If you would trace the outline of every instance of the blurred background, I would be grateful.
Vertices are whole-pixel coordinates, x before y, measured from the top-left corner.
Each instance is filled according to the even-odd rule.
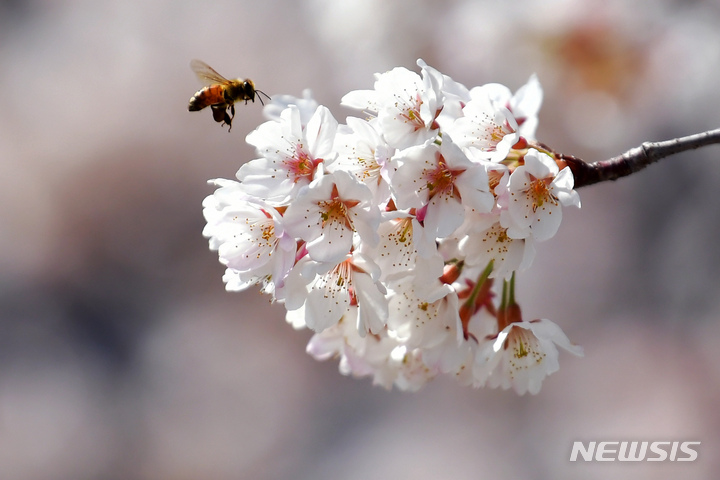
[[[208,178],[232,178],[241,164],[255,157],[243,138],[263,121],[260,105],[239,106],[231,134],[212,121],[210,112],[187,113],[187,100],[200,86],[187,64],[199,57],[228,77],[247,76],[268,94],[300,94],[306,87],[342,121],[350,113],[338,105],[349,90],[372,88],[374,74],[400,65],[417,71],[417,57],[469,87],[497,81],[517,90],[536,71],[546,93],[537,138],[557,150],[591,161],[609,158],[645,141],[666,139],[720,127],[720,3],[716,0],[563,0],[498,2],[465,0],[309,0],[221,1],[157,0],[145,2],[2,0],[0,4],[0,449],[0,479],[359,479],[363,478],[702,479],[720,471],[720,274],[719,145],[672,157],[629,178],[581,189],[582,210],[568,209],[558,236],[540,246],[533,268],[519,279],[519,300],[527,317],[552,319],[586,350],[585,359],[561,354],[561,371],[548,378],[538,396],[465,388],[441,378],[414,394],[389,391],[338,374],[336,361],[318,363],[303,352],[311,333],[294,331],[284,321],[284,310],[256,291],[225,293],[221,266],[202,235],[201,199],[212,192]],[[574,441],[702,441],[695,463],[569,463],[569,453]]]

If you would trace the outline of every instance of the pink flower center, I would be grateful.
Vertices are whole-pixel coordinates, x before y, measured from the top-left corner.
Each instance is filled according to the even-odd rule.
[[[401,116],[409,123],[413,126],[415,131],[425,128],[425,124],[420,114],[420,108],[423,103],[418,92],[415,97],[414,101],[410,106],[406,105],[404,109],[400,110],[402,111]]]
[[[433,198],[436,195],[447,195],[459,198],[459,193],[455,187],[455,178],[464,172],[464,170],[453,170],[448,167],[446,161],[442,155],[438,153],[438,161],[435,170],[425,170],[426,185],[429,194],[429,198]]]
[[[302,179],[311,180],[317,166],[324,159],[313,159],[304,149],[302,144],[297,144],[295,148],[296,152],[294,157],[286,161],[288,168],[288,170],[295,183]]]
[[[494,121],[491,121],[486,131],[487,137],[486,137],[493,146],[499,144],[507,134],[513,133],[512,129],[508,128],[510,126],[500,125]]]
[[[533,207],[533,211],[542,206],[546,201],[557,205],[558,200],[552,192],[549,185],[552,183],[552,178],[549,177],[542,179],[537,178],[530,174],[528,174],[530,181],[530,185],[527,190],[528,196],[532,199]]]
[[[326,200],[318,202],[320,210],[320,215],[322,219],[322,228],[326,228],[327,224],[341,224],[350,230],[354,230],[352,223],[348,215],[348,209],[352,208],[360,203],[356,200],[345,200],[341,199],[336,186],[334,185],[330,200]]]

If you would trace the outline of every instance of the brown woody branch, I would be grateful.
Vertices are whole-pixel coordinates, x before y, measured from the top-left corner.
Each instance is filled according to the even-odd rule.
[[[575,188],[586,186],[605,181],[613,181],[636,172],[661,159],[675,154],[713,144],[720,144],[720,129],[716,129],[697,134],[660,142],[646,142],[641,145],[630,150],[619,156],[607,160],[589,163],[569,155],[556,154],[559,158],[567,163],[573,173],[575,181]]]

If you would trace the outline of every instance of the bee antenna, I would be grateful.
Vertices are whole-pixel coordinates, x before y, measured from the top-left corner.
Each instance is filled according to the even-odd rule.
[[[256,89],[255,92],[258,93],[257,97],[258,99],[264,107],[264,103],[260,94],[264,95],[268,100],[272,100],[271,97],[264,92]]]

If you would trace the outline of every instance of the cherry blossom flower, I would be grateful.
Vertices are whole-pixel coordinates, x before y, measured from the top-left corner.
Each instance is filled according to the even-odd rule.
[[[494,262],[493,270],[489,277],[494,278],[509,279],[513,272],[525,270],[531,264],[535,251],[532,237],[517,239],[509,237],[507,229],[500,224],[495,216],[485,215],[475,215],[469,217],[473,228],[459,242],[459,249],[468,265],[485,267],[490,261]],[[486,226],[488,221],[492,222],[490,226]]]
[[[518,125],[517,132],[527,140],[534,140],[538,122],[538,114],[543,98],[543,92],[537,76],[533,74],[525,85],[519,88],[514,95],[507,86],[495,83],[486,84],[482,86],[473,88],[470,92],[471,98],[489,98],[495,106],[507,109],[512,115]]]
[[[379,242],[375,247],[364,245],[362,251],[375,260],[382,272],[381,281],[387,282],[403,276],[411,275],[415,268],[417,257],[417,249],[413,240],[414,225],[417,223],[411,215],[403,212],[396,211],[383,214],[386,219],[380,223],[378,228]]]
[[[406,278],[394,285],[394,290],[389,302],[390,314],[388,321],[388,330],[390,335],[399,340],[408,351],[421,351],[423,363],[433,371],[444,373],[456,373],[468,356],[471,346],[465,342],[463,329],[459,315],[459,303],[457,293],[453,287],[438,280],[426,282],[424,286],[419,285],[410,278]]]
[[[281,121],[282,112],[292,105],[297,108],[300,115],[300,123],[303,128],[307,125],[319,106],[318,102],[313,97],[310,89],[305,89],[301,98],[296,97],[292,95],[274,95],[269,103],[267,103],[263,109],[263,114],[268,120]]]
[[[574,179],[568,166],[561,171],[550,156],[535,149],[530,149],[524,158],[524,165],[517,167],[510,177],[508,188],[509,192],[509,204],[507,210],[507,215],[501,216],[501,223],[508,228],[508,235],[512,238],[525,238],[531,235],[538,241],[546,240],[554,236],[558,229],[562,219],[562,206],[580,206],[580,198],[573,189]]]
[[[434,346],[442,342],[449,333],[456,343],[462,340],[462,332],[458,310],[458,301],[456,292],[450,285],[444,284],[436,280],[429,282],[430,286],[422,291],[410,278],[406,278],[396,283],[389,302],[391,314],[388,321],[388,327],[392,330],[395,337],[403,340],[404,344],[409,348],[427,347]]]
[[[339,369],[342,374],[357,377],[372,376],[373,384],[389,389],[394,385],[402,390],[416,391],[441,372],[429,367],[422,360],[422,350],[411,350],[392,338],[384,331],[374,335],[360,336],[355,328],[357,309],[350,309],[348,313],[334,326],[314,335],[308,344],[306,351],[319,361],[340,357]]]
[[[398,209],[425,209],[423,223],[430,237],[444,237],[453,233],[463,222],[466,209],[470,211],[489,212],[494,204],[493,194],[489,192],[488,176],[484,166],[471,161],[449,137],[445,136],[440,146],[433,142],[427,142],[423,145],[409,148],[399,153],[397,159],[399,166],[394,176],[392,188]]]
[[[545,319],[511,323],[495,336],[488,338],[481,347],[476,357],[476,376],[487,379],[487,385],[492,388],[501,387],[505,389],[512,387],[520,395],[526,393],[537,394],[545,377],[559,370],[557,345],[577,356],[583,356],[583,348],[573,344],[555,323]]]
[[[274,293],[275,287],[282,287],[286,276],[294,264],[296,249],[296,242],[285,230],[282,217],[278,211],[261,201],[246,196],[242,191],[239,183],[227,180],[216,180],[211,182],[221,187],[203,202],[204,214],[208,222],[202,234],[210,238],[210,247],[218,252],[220,262],[228,267],[224,280],[228,290],[238,291],[259,283],[264,283],[266,293]]]
[[[559,327],[548,320],[523,321],[514,298],[515,274],[529,267],[535,255],[534,242],[550,239],[558,230],[564,206],[581,206],[569,168],[560,170],[549,149],[533,142],[543,92],[535,75],[514,94],[504,85],[488,84],[470,89],[419,60],[420,74],[401,67],[376,75],[374,89],[353,91],[343,97],[342,104],[367,111],[371,118],[348,117],[342,125],[306,91],[301,98],[277,94],[263,111],[269,119],[245,138],[260,156],[239,167],[236,180],[213,180],[217,190],[203,201],[204,234],[226,268],[223,278],[228,290],[243,290],[256,284],[286,309],[286,321],[294,328],[314,331],[306,351],[318,360],[339,358],[341,374],[372,378],[373,385],[415,391],[440,374],[454,377],[461,385],[513,388],[520,394],[538,392],[545,377],[558,369],[558,346],[580,356],[583,349],[571,344]],[[503,285],[501,298],[495,283]]]
[[[394,163],[391,158],[395,152],[394,148],[389,147],[379,132],[375,128],[376,122],[371,122],[348,116],[346,128],[341,128],[336,135],[334,148],[338,155],[336,160],[326,169],[330,172],[340,170],[352,173],[359,181],[367,186],[373,194],[376,205],[386,204],[390,197],[390,191],[389,187],[394,169]]]
[[[377,75],[374,90],[360,90],[349,93],[343,97],[341,104],[353,108],[360,109],[376,113],[380,128],[389,146],[401,149],[420,144],[438,135],[438,126],[435,121],[442,108],[444,97],[436,76],[423,67],[421,76],[402,67],[398,67],[388,72]]]
[[[261,125],[247,136],[246,141],[255,147],[262,157],[251,161],[242,166],[236,174],[246,193],[276,205],[287,205],[297,194],[302,187],[308,185],[314,178],[319,164],[332,161],[336,155],[333,146],[337,122],[326,107],[321,106],[316,109],[305,128],[302,123],[300,112],[297,106],[291,105],[281,113],[280,121],[270,121]]]
[[[287,279],[287,289],[285,301],[288,310],[304,309],[304,324],[313,331],[320,332],[335,325],[353,307],[358,307],[357,326],[360,335],[364,335],[368,332],[376,334],[386,325],[388,310],[385,287],[379,281],[380,270],[372,260],[357,251],[341,262],[336,264],[318,262],[305,257],[297,264]]]
[[[421,74],[432,77],[432,84],[437,86],[442,95],[443,100],[442,105],[435,117],[434,124],[438,127],[440,132],[447,133],[451,133],[451,127],[457,117],[463,116],[462,109],[471,99],[469,91],[465,85],[455,81],[450,77],[429,66],[422,59],[418,59],[417,64],[421,69]]]
[[[507,156],[510,150],[519,138],[517,122],[511,112],[506,108],[496,104],[486,94],[471,91],[471,95],[476,94],[463,109],[463,116],[457,118],[451,128],[451,133],[460,147],[476,149],[488,160],[494,162],[500,162]]]
[[[374,246],[379,240],[377,230],[380,220],[379,208],[373,204],[370,190],[345,171],[337,171],[318,178],[311,183],[285,211],[284,222],[290,234],[306,242],[306,247],[311,258],[320,262],[337,262],[344,258],[351,250],[354,234],[358,235],[363,242]]]

